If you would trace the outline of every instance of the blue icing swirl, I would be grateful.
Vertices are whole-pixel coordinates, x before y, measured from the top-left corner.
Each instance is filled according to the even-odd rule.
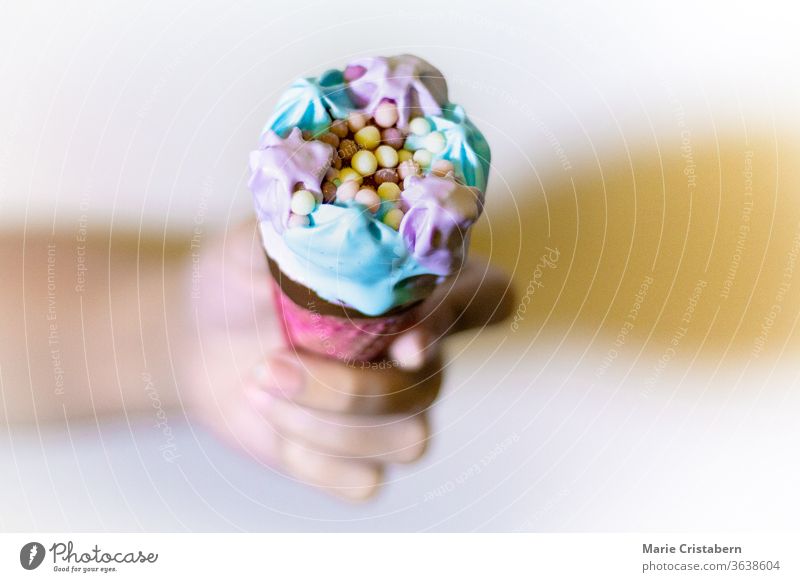
[[[381,315],[396,306],[405,304],[416,299],[414,286],[408,279],[422,275],[433,275],[431,271],[418,263],[410,254],[401,235],[393,229],[375,220],[365,207],[351,200],[343,205],[322,204],[312,215],[313,223],[308,227],[287,229],[283,235],[283,240],[303,270],[307,286],[313,289],[325,300],[334,303],[344,303],[367,315]]]
[[[443,151],[435,155],[433,159],[446,159],[453,163],[457,176],[463,180],[467,185],[477,187],[482,191],[486,189],[491,159],[490,147],[481,132],[470,122],[461,106],[449,103],[443,107],[442,115],[431,115],[427,116],[435,131],[441,132],[445,137],[446,145]],[[424,148],[426,136],[409,135],[406,141],[406,148],[413,150]]]
[[[272,116],[266,124],[264,131],[271,129],[284,138],[293,127],[316,133],[327,131],[333,117],[337,119],[345,118],[354,107],[347,93],[342,72],[337,70],[329,70],[318,78],[301,78],[295,81],[281,97]]]

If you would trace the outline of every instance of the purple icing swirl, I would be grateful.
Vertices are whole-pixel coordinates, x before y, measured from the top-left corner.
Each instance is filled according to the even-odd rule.
[[[372,114],[380,103],[386,99],[393,100],[398,108],[399,117],[398,126],[405,129],[412,114],[438,115],[448,100],[448,94],[446,82],[441,72],[426,61],[411,55],[402,55],[393,57],[367,57],[349,63],[345,73],[347,79],[349,70],[361,75],[349,80],[348,92],[355,105],[368,114]]]
[[[482,192],[476,188],[466,186],[457,182],[453,178],[428,175],[424,177],[409,176],[401,196],[408,208],[398,230],[405,240],[406,246],[418,262],[436,274],[444,276],[451,274],[461,267],[466,255],[469,238],[469,230],[482,212],[484,199]]]
[[[334,151],[330,145],[320,141],[303,141],[301,129],[294,128],[285,139],[270,130],[262,135],[258,149],[250,154],[251,177],[249,183],[249,188],[253,193],[259,221],[270,220],[279,234],[287,227],[290,212],[291,200],[296,184],[300,184],[317,195],[321,201],[321,183],[332,162]]]

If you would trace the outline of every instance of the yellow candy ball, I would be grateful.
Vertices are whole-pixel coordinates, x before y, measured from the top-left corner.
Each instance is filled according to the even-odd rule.
[[[351,164],[352,168],[362,176],[367,176],[372,174],[376,171],[378,164],[376,157],[372,152],[365,150],[361,150],[352,156]],[[341,177],[341,171],[340,173],[340,179]]]
[[[404,215],[402,211],[396,208],[391,208],[393,209],[388,210],[383,217],[383,223],[395,230],[398,230]]]
[[[352,168],[343,168],[339,173],[339,180],[343,183],[349,181],[355,181],[359,184],[361,184],[363,180],[362,176],[359,172]]]
[[[376,158],[379,165],[384,168],[395,168],[399,162],[397,150],[388,145],[380,145],[375,151]]]
[[[398,163],[401,163],[405,161],[409,160],[413,158],[413,153],[410,151],[404,149],[399,151],[398,152]]]
[[[375,149],[380,143],[381,139],[380,130],[376,127],[371,125],[363,128],[356,132],[354,138],[357,144],[366,149],[371,150]]]
[[[377,189],[377,193],[382,200],[396,201],[399,198],[401,190],[399,186],[392,182],[386,182],[379,185]]]

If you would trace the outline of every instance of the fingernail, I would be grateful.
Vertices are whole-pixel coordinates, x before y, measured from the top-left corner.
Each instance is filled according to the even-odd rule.
[[[253,378],[262,389],[277,395],[288,396],[293,396],[303,390],[305,383],[305,373],[298,361],[288,356],[280,355],[271,355],[266,358],[265,362],[257,364],[253,370]]]
[[[366,501],[376,494],[379,488],[381,480],[381,471],[375,467],[370,465],[354,463],[342,471],[335,480],[337,485],[326,487],[329,491],[342,498],[356,502]]]

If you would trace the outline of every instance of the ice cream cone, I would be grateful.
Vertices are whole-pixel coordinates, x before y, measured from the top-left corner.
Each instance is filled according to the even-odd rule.
[[[287,343],[294,348],[322,355],[348,363],[366,362],[384,358],[390,345],[397,336],[417,323],[419,302],[392,310],[380,316],[367,316],[355,310],[324,301],[312,291],[292,281],[280,272],[274,262],[270,261],[272,276],[271,281],[275,310]]]
[[[411,54],[392,57],[370,57],[350,62],[343,70],[331,69],[316,78],[297,79],[281,98],[250,159],[250,181],[264,249],[269,259],[276,310],[287,341],[293,347],[347,362],[365,362],[385,357],[392,340],[417,322],[420,310],[416,308],[433,290],[460,269],[466,257],[470,229],[482,212],[490,159],[489,145],[459,106],[449,101],[444,77],[434,66]]]

